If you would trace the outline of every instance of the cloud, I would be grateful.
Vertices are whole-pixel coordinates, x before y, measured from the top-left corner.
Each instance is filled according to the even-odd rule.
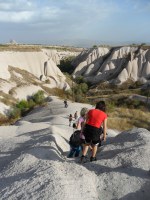
[[[8,23],[13,22],[20,22],[24,21],[25,22],[30,20],[34,14],[33,12],[27,11],[23,11],[21,12],[10,12],[12,13],[8,12],[0,12],[0,17],[1,15],[0,20],[0,22],[10,22]]]
[[[113,6],[110,0],[106,4],[104,0],[97,1],[99,0],[81,0],[83,1],[75,0],[59,0],[59,5],[57,1],[51,0],[43,1],[29,0],[9,0],[5,2],[1,0],[0,1],[0,13],[1,17],[0,21],[3,22],[9,22],[20,23],[30,22],[33,23],[40,23],[45,21],[47,23],[48,21],[51,22],[51,20],[55,20],[56,22],[60,21],[63,23],[69,23],[73,19],[73,23],[86,22],[84,23],[92,22],[93,18],[95,18],[101,20],[107,17],[112,14],[115,10],[117,5]]]
[[[8,0],[4,2],[3,0],[0,0],[0,9],[1,13],[3,10],[3,12],[8,11],[6,12],[17,11],[15,12],[20,11],[26,11],[31,10],[36,7],[36,2],[33,0],[34,1],[28,0]]]
[[[93,42],[97,38],[102,41],[110,40],[111,42],[111,37],[113,41],[128,38],[125,40],[130,40],[131,36],[134,40],[136,33],[142,37],[150,39],[147,35],[149,31],[149,14],[148,9],[150,10],[150,0],[123,0],[125,1],[116,0],[48,0],[0,0],[0,12],[1,40],[8,40],[10,36],[17,40],[24,41],[31,41],[40,42],[44,41],[45,44],[48,41],[71,41],[89,40]],[[129,31],[130,29],[130,35],[128,31]]]

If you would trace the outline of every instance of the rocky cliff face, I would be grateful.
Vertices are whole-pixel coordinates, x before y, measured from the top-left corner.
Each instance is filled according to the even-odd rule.
[[[126,81],[130,79],[134,81],[148,82],[150,78],[150,51],[149,49],[145,50],[142,49],[137,47],[117,47],[109,49],[110,48],[105,48],[99,47],[99,48],[87,50],[83,51],[72,63],[76,68],[73,74],[74,76],[78,76],[81,75],[85,77],[85,79],[95,84],[100,82],[107,81],[110,83],[119,84],[121,84]]]
[[[31,52],[23,51],[25,52],[13,51],[1,51],[0,54],[0,113],[5,114],[7,110],[14,102],[18,100],[25,99],[29,96],[33,95],[35,93],[39,90],[44,90],[44,88],[53,88],[57,87],[65,90],[70,88],[66,81],[66,78],[57,66],[56,64],[61,60],[60,51],[59,53],[55,50],[49,50],[43,49],[40,51],[35,51]]]
[[[51,54],[47,54],[44,52],[23,52],[3,51],[5,52],[0,52],[0,78],[4,79],[9,80],[10,76],[11,76],[9,71],[8,68],[10,66],[28,71],[28,72],[33,74],[34,75],[39,79],[42,77],[43,80],[49,78],[54,77],[52,78],[56,79],[58,84],[61,82],[65,82],[65,78],[64,76],[56,65],[57,61],[58,61],[57,56],[52,50]],[[55,62],[56,60],[56,64]]]

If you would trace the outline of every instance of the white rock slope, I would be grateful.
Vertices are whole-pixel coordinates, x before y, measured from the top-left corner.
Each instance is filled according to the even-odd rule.
[[[79,110],[83,107],[91,108],[91,106],[83,104],[69,102],[69,107],[65,109],[62,101],[54,97],[51,97],[48,107],[36,109],[13,126],[0,127],[0,200],[6,200],[19,199],[26,200],[30,199],[33,200],[38,199],[49,200],[71,200],[76,199],[81,200],[85,199],[92,200],[132,200],[150,200],[150,194],[149,190],[150,186],[150,132],[142,128],[125,131],[116,136],[112,130],[108,130],[108,136],[107,141],[99,150],[97,155],[98,161],[90,163],[89,162],[82,165],[78,163],[79,158],[66,159],[69,149],[68,140],[73,131],[72,127],[68,127],[68,118],[69,114]]]
[[[130,79],[130,80],[137,81],[139,80],[145,83],[145,82],[149,81],[150,77],[150,51],[149,49],[145,50],[139,48],[131,47],[119,47],[111,48],[111,49],[99,47],[99,48],[84,51],[76,58],[72,64],[76,67],[76,68],[73,74],[76,76],[83,75],[85,78],[93,83],[97,83],[101,81],[107,81],[111,83],[114,82],[112,83],[120,84]]]
[[[47,56],[44,52],[21,52],[7,51],[3,51],[5,52],[0,52],[0,78],[4,79],[9,80],[10,76],[8,69],[9,66],[15,67],[21,69],[23,69],[31,73],[40,79],[41,76],[45,77],[54,77],[58,82],[65,82],[65,78],[64,76],[54,62],[52,58],[52,57]]]
[[[12,97],[18,100],[25,99],[29,96],[31,96],[39,90],[44,90],[43,87],[52,88],[60,88],[65,90],[70,88],[66,81],[66,77],[63,74],[59,69],[56,64],[59,60],[58,56],[56,51],[52,50],[47,51],[43,49],[42,51],[25,52],[5,51],[0,52],[0,113],[5,115],[7,111],[10,107],[10,103],[6,100]]]

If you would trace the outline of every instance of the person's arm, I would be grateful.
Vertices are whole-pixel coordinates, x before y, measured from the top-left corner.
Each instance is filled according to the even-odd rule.
[[[85,116],[85,118],[83,122],[81,124],[81,132],[83,132],[85,126],[88,119],[88,112]]]
[[[81,129],[81,123],[79,118],[76,125],[76,129],[79,129],[77,130]]]
[[[103,122],[103,131],[104,137],[104,141],[106,141],[106,137],[107,129],[107,117]]]

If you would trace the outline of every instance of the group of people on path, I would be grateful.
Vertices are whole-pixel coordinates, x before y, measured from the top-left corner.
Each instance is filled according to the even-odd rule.
[[[72,114],[69,115],[69,126],[71,126],[73,122],[73,127],[73,128],[77,128],[76,127],[75,123],[76,125],[76,121],[78,117],[77,110],[74,115],[74,118]],[[73,121],[73,119],[74,120],[74,124]]]
[[[71,135],[69,143],[70,145],[70,151],[68,156],[69,158],[74,156],[77,157],[80,155],[80,151],[82,150],[81,162],[84,162],[86,159],[86,155],[88,151],[88,150],[90,146],[91,152],[90,162],[97,160],[96,156],[97,150],[99,144],[102,140],[106,141],[107,121],[106,106],[104,101],[100,101],[95,105],[97,106],[93,109],[88,110],[87,108],[82,108],[80,112],[80,116],[79,119],[76,112],[73,117],[77,119],[76,126],[76,131]],[[71,113],[69,117],[71,120]]]

